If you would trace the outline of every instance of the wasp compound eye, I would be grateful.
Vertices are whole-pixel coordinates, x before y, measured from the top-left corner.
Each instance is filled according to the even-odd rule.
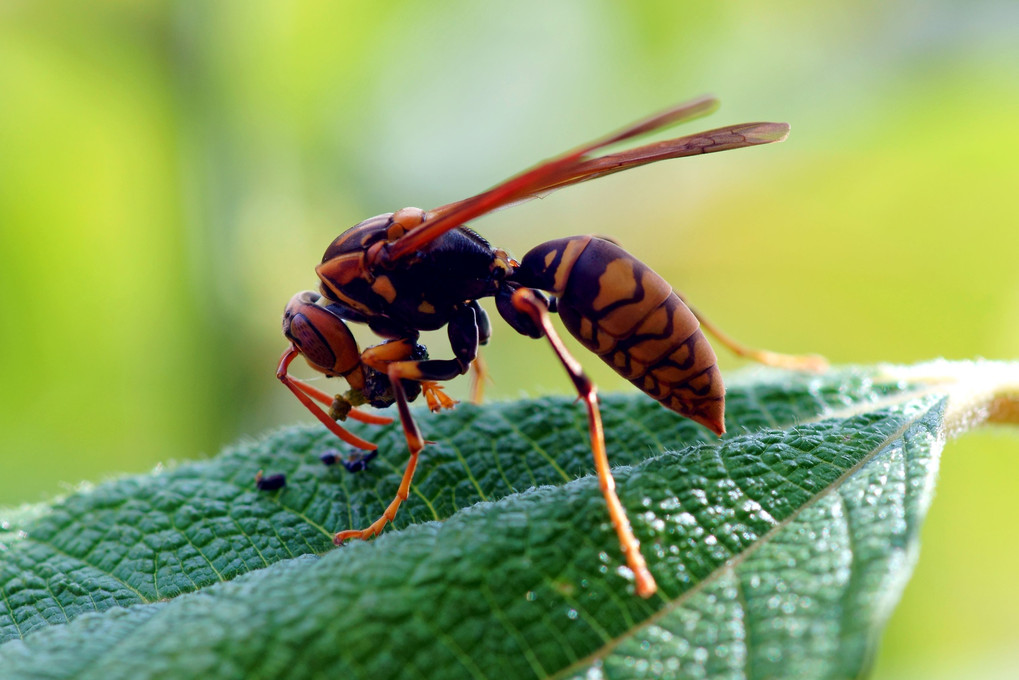
[[[282,327],[283,335],[288,338],[293,339],[291,335],[291,328],[294,318],[301,314],[302,310],[311,305],[315,305],[321,297],[319,293],[312,291],[303,291],[294,295],[288,303],[284,311],[282,319]]]

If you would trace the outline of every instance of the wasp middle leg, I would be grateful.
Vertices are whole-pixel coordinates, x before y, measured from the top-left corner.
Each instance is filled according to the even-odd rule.
[[[414,339],[398,339],[364,350],[361,359],[366,365],[376,370],[384,371],[389,379],[409,451],[409,459],[395,497],[379,518],[365,529],[341,531],[334,536],[334,543],[338,545],[349,539],[368,539],[378,535],[389,522],[393,521],[402,502],[407,500],[420,453],[427,443],[411,413],[404,381],[413,381],[425,384],[449,380],[466,372],[477,355],[482,329],[476,309],[483,313],[475,302],[461,308],[449,323],[448,331],[455,358],[446,360],[407,360],[415,344]]]
[[[416,368],[417,361],[399,361],[388,364],[386,372],[392,384],[393,393],[409,450],[409,459],[396,495],[380,517],[365,529],[359,530],[347,530],[339,532],[334,536],[334,544],[339,545],[348,540],[355,538],[365,540],[378,535],[388,523],[394,519],[400,506],[409,496],[410,487],[416,468],[420,451],[425,447],[426,443],[410,411],[406,391],[402,380],[409,379],[416,379],[420,373]]]

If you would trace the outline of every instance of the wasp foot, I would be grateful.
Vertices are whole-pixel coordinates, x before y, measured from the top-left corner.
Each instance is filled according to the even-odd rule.
[[[458,402],[445,394],[443,386],[436,382],[426,380],[421,382],[422,391],[426,399],[428,407],[432,412],[437,412],[444,409],[452,409]]]

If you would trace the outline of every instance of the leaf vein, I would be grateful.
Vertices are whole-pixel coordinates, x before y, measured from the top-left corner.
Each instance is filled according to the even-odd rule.
[[[0,585],[0,596],[2,596],[8,612],[10,613],[11,620],[15,627],[19,638],[24,639],[24,634],[17,619],[15,610],[12,606],[7,594],[6,589]]]
[[[48,541],[43,541],[36,539],[31,540],[37,544],[48,548],[55,553],[64,557],[70,560],[94,569],[101,574],[107,576],[125,588],[133,592],[144,604],[152,601],[137,589],[119,577],[112,573],[101,568],[97,565],[65,551],[53,543]]]

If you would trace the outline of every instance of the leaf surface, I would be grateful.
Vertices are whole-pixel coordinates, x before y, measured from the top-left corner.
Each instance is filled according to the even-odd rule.
[[[391,527],[378,540],[331,549],[332,532],[372,522],[394,495],[406,457],[399,427],[357,429],[380,443],[381,456],[355,475],[317,460],[334,443],[317,428],[292,428],[229,449],[210,461],[102,484],[54,503],[5,514],[0,570],[0,665],[5,677],[101,678],[188,677],[550,677],[846,677],[865,672],[879,634],[910,573],[945,434],[991,419],[1012,420],[1017,391],[1014,366],[946,365],[934,368],[841,371],[810,377],[762,371],[733,385],[728,396],[728,435],[720,440],[640,395],[604,399],[609,451],[620,493],[661,592],[647,602],[635,596],[591,466],[583,409],[568,399],[543,399],[418,415],[426,437],[437,442],[425,450],[410,498]],[[255,491],[252,475],[258,470],[287,473],[287,488],[271,493]]]

